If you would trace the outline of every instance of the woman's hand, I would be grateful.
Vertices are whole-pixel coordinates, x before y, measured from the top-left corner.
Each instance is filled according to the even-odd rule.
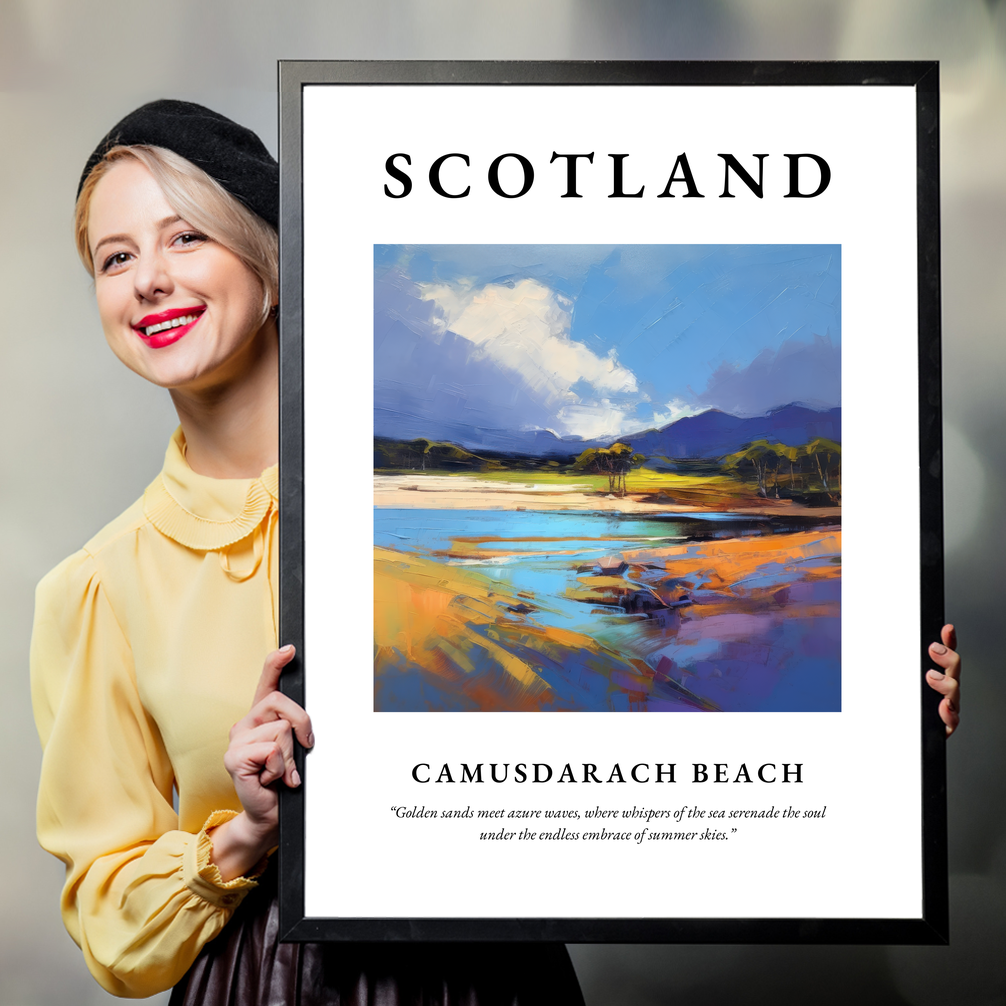
[[[301,781],[294,762],[293,735],[306,747],[313,747],[314,740],[310,718],[303,708],[278,690],[278,682],[283,669],[296,654],[293,645],[269,653],[249,713],[232,727],[224,764],[230,774],[243,809],[241,814],[209,832],[213,848],[211,857],[225,881],[244,874],[254,867],[278,841],[278,792],[273,784],[282,779],[286,786],[297,788]]]
[[[959,725],[961,658],[956,651],[957,641],[954,625],[949,624],[944,626],[941,632],[941,643],[932,643],[929,648],[929,655],[943,670],[930,669],[926,674],[927,683],[936,691],[944,696],[939,705],[939,714],[946,727],[946,736],[950,736]]]

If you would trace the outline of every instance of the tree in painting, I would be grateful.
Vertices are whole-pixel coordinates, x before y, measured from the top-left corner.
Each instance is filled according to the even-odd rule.
[[[572,466],[572,471],[590,471],[607,476],[609,493],[625,496],[625,476],[629,470],[642,464],[646,459],[643,455],[633,452],[630,444],[617,442],[608,447],[588,448],[577,457]]]

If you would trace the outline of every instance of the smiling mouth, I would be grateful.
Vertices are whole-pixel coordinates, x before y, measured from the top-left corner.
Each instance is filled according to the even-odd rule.
[[[158,324],[149,326],[140,330],[143,335],[148,338],[153,335],[173,328],[177,328],[194,322],[199,315],[198,313],[184,315]]]
[[[141,320],[139,324],[133,326],[138,335],[147,339],[164,332],[190,325],[200,317],[205,308],[169,311],[159,316],[149,316]],[[144,321],[149,323],[144,325]]]
[[[158,350],[174,344],[186,336],[200,319],[206,310],[205,306],[200,305],[187,308],[176,308],[145,316],[132,326],[134,331],[143,341],[145,346],[152,350]]]

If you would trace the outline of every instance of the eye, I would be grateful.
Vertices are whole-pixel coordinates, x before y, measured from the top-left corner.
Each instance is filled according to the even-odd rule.
[[[173,246],[177,247],[188,248],[204,243],[208,240],[207,236],[197,231],[185,231],[174,238],[172,242]]]
[[[120,251],[109,256],[103,261],[100,272],[105,273],[118,271],[121,267],[128,263],[131,257],[130,253],[124,251]]]

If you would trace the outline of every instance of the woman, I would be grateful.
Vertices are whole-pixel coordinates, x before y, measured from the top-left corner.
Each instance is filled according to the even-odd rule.
[[[175,985],[171,1003],[342,1003],[380,999],[381,1003],[583,1004],[574,972],[562,945],[279,945],[270,852],[277,843],[277,785],[299,786],[292,740],[312,747],[311,722],[305,711],[277,691],[278,676],[294,654],[291,646],[276,650],[278,386],[277,271],[278,170],[255,134],[198,105],[164,100],[140,108],[113,127],[87,163],[78,192],[76,234],[79,254],[92,275],[104,333],[113,351],[133,372],[169,390],[180,420],[161,471],[141,499],[41,581],[32,646],[33,703],[44,752],[38,808],[39,842],[67,865],[62,902],[63,919],[99,984],[118,996],[148,996]]]

